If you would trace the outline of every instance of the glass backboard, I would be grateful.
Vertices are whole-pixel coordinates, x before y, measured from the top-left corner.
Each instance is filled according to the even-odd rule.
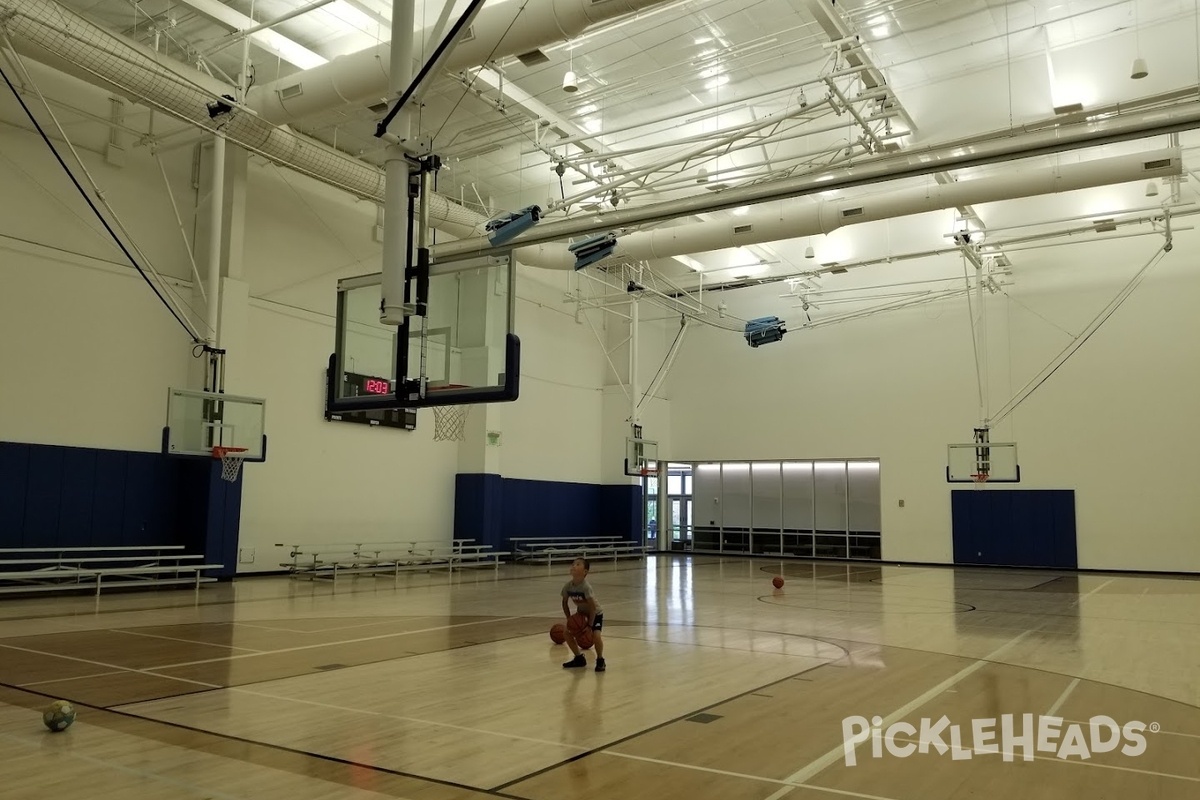
[[[645,470],[656,471],[658,467],[658,461],[657,442],[633,437],[626,437],[625,471],[626,475],[640,475]]]
[[[993,443],[968,443],[948,445],[947,474],[947,482],[975,482],[977,475],[986,474],[988,483],[1003,482],[1020,482],[1020,470],[1017,458],[1017,445],[1013,443]]]
[[[249,461],[261,461],[265,459],[265,400],[212,392],[171,388],[168,395],[167,420],[163,437],[163,452],[169,455],[177,455],[213,457],[213,447],[246,448],[245,458]]]
[[[509,253],[436,264],[430,267],[427,314],[407,317],[408,330],[379,322],[382,273],[341,280],[338,286],[336,349],[330,362],[331,379],[326,402],[332,412],[398,407],[415,408],[427,406],[516,400],[519,375],[519,341],[514,332],[515,271]],[[407,378],[408,391],[397,383]]]

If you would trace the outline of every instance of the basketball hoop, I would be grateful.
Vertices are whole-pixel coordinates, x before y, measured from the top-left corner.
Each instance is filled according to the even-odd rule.
[[[433,407],[435,422],[434,441],[465,441],[465,424],[471,408],[470,405],[452,405],[438,405]],[[430,396],[439,391],[467,389],[467,386],[460,384],[448,384],[439,386],[429,386],[427,390]]]
[[[989,480],[989,474],[985,472],[986,473],[975,473],[970,475],[977,487],[981,486]]]
[[[446,406],[434,406],[435,422],[434,441],[463,441],[465,437],[465,425],[470,409],[470,405],[450,405]]]
[[[233,482],[237,480],[243,463],[246,458],[247,448],[214,446],[212,450],[214,459],[220,459],[222,464],[221,478],[226,481]]]

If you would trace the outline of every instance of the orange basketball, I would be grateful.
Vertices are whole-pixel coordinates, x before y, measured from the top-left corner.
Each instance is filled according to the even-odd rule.
[[[776,576],[772,582],[773,586],[778,589],[783,587],[784,583],[784,579],[780,576]]]
[[[580,613],[575,613],[568,619],[567,626],[579,647],[583,649],[589,649],[593,644],[593,638],[592,631],[588,623],[588,618],[586,614]]]
[[[555,644],[564,644],[566,637],[566,630],[564,624],[554,624],[550,630],[550,637]]]
[[[574,636],[577,644],[581,649],[586,650],[590,649],[594,645],[594,640],[592,630],[589,628],[585,628]]]

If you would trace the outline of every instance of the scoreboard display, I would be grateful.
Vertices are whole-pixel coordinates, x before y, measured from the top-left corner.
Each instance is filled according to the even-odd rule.
[[[416,428],[417,414],[416,409],[393,409],[331,413],[326,409],[326,420],[399,428],[412,431]],[[357,397],[373,395],[387,395],[393,392],[392,382],[385,378],[348,372],[343,374],[342,397]]]

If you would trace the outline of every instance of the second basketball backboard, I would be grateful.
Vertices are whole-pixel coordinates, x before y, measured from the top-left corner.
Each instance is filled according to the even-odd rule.
[[[965,443],[948,445],[947,466],[947,481],[952,483],[980,482],[980,476],[986,476],[986,482],[993,483],[999,482],[1014,483],[1020,481],[1020,468],[1017,458],[1017,445],[1013,443]]]
[[[626,440],[625,473],[629,475],[642,475],[644,471],[656,471],[658,467],[658,459],[657,442],[629,436]]]
[[[509,254],[441,263],[430,267],[427,314],[408,317],[407,329],[379,322],[382,274],[343,279],[338,286],[336,350],[331,358],[327,403],[329,412],[507,401],[516,399],[519,375],[519,341],[514,333],[515,269]]]
[[[168,392],[166,425],[163,430],[163,452],[168,455],[212,457],[214,447],[244,449],[246,461],[265,461],[265,399],[246,397],[206,391],[172,388]]]

